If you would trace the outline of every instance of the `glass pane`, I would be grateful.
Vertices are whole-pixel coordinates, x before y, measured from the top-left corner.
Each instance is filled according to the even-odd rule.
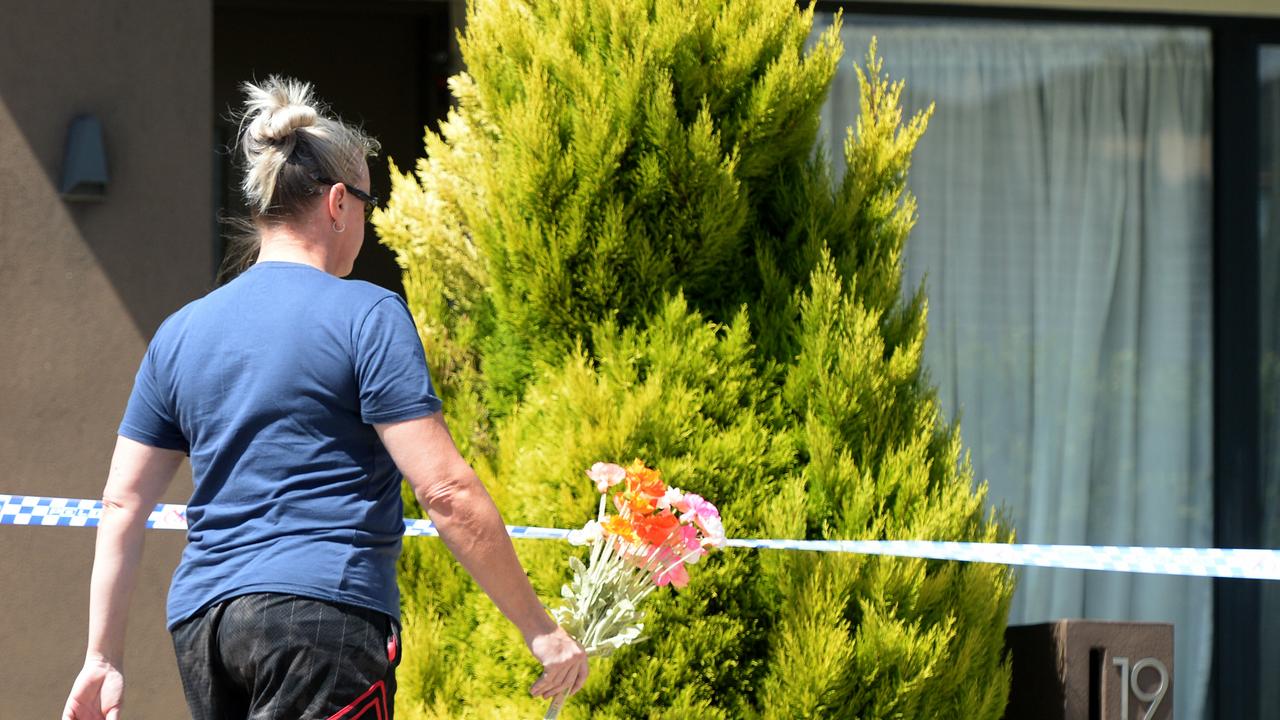
[[[1263,47],[1260,56],[1260,198],[1260,265],[1262,378],[1261,459],[1264,495],[1263,545],[1280,549],[1280,46]],[[1280,583],[1264,583],[1262,587],[1262,660],[1260,678],[1280,678]],[[1263,680],[1259,708],[1280,708],[1280,684]]]
[[[930,303],[927,361],[947,414],[957,416],[979,480],[989,480],[993,502],[1009,510],[1020,541],[1037,543],[1212,546],[1212,304],[1211,51],[1209,32],[1200,29],[1036,23],[961,22],[930,18],[847,17],[841,34],[849,57],[860,60],[875,35],[888,73],[905,81],[906,111],[937,107],[913,161],[910,183],[919,200],[919,221],[905,251],[906,293],[924,284]],[[1020,572],[1011,621],[1019,624],[1071,617],[1173,622],[1176,640],[1175,714],[1187,718],[1203,717],[1211,654],[1212,584],[1207,579],[1034,569]],[[857,83],[848,59],[839,70],[824,116],[827,145],[838,152],[857,107]]]

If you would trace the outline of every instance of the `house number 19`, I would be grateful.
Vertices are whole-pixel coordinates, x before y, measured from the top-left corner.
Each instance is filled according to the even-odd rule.
[[[1120,668],[1120,681],[1121,695],[1120,720],[1129,720],[1129,700],[1130,692],[1141,703],[1151,703],[1141,720],[1149,720],[1154,717],[1155,713],[1167,691],[1169,678],[1166,666],[1158,659],[1149,657],[1139,660],[1130,667],[1129,657],[1115,657],[1112,664]],[[1149,668],[1153,669],[1159,676],[1159,681],[1154,690],[1148,691],[1143,689],[1139,681],[1142,671]]]

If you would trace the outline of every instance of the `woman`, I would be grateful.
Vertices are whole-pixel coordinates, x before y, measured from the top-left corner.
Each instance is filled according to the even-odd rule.
[[[410,314],[399,296],[367,283],[344,280],[362,246],[366,213],[373,208],[367,162],[378,146],[361,132],[323,114],[306,84],[274,77],[260,85],[243,85],[248,97],[241,126],[242,188],[261,244],[256,263],[236,279],[180,310],[162,324],[146,352],[125,412],[104,494],[92,579],[87,657],[66,703],[63,720],[118,718],[124,682],[120,667],[128,599],[135,582],[146,519],[186,455],[190,455],[195,487],[188,506],[188,543],[170,588],[167,612],[188,704],[195,720],[391,717],[400,650],[396,566],[403,529],[399,482],[402,473],[457,559],[518,629],[545,671],[530,691],[543,698],[577,691],[588,676],[582,648],[549,618],[526,579],[495,506],[450,439]]]

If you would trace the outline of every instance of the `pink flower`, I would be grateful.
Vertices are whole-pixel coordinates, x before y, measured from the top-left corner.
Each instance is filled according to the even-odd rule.
[[[710,516],[699,515],[695,521],[705,536],[701,542],[703,547],[710,547],[719,548],[725,546],[725,533],[719,516]]]
[[[700,537],[699,530],[692,525],[682,525],[681,528],[680,540],[684,546],[681,550],[681,554],[684,562],[688,564],[695,564],[706,552],[703,548],[703,542]]]
[[[682,525],[681,530],[681,539],[684,543],[686,551],[700,547],[699,536],[698,530],[694,527],[690,525]]]
[[[622,482],[626,477],[626,470],[620,466],[612,463],[597,462],[587,472],[588,477],[595,482],[598,492],[605,493],[609,488]]]
[[[720,516],[716,507],[697,494],[689,493],[684,495],[680,502],[675,505],[682,512],[681,521],[687,523],[713,518],[718,520]]]
[[[722,547],[724,543],[724,530],[718,510],[714,505],[698,495],[688,492],[676,506],[681,512],[681,523],[686,524],[695,524],[706,537],[702,540],[702,546]]]
[[[663,587],[669,584],[677,588],[685,588],[690,580],[687,571],[682,563],[677,562],[655,574],[653,580],[658,587]]]

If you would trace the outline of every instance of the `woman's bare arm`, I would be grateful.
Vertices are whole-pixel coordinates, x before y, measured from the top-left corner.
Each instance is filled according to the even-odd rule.
[[[388,450],[413,489],[418,500],[429,515],[448,548],[507,618],[519,628],[530,651],[544,666],[545,673],[530,689],[531,694],[549,697],[578,691],[587,678],[588,666],[585,652],[546,612],[532,588],[517,557],[502,518],[482,482],[458,452],[440,412],[433,416],[375,426]]]
[[[98,526],[94,564],[91,578],[88,644],[84,666],[74,684],[62,715],[63,720],[110,720],[118,716],[123,693],[123,654],[129,602],[135,584],[142,551],[146,519],[170,482],[184,457],[182,452],[151,447],[123,437],[118,437],[103,497],[103,512]]]

